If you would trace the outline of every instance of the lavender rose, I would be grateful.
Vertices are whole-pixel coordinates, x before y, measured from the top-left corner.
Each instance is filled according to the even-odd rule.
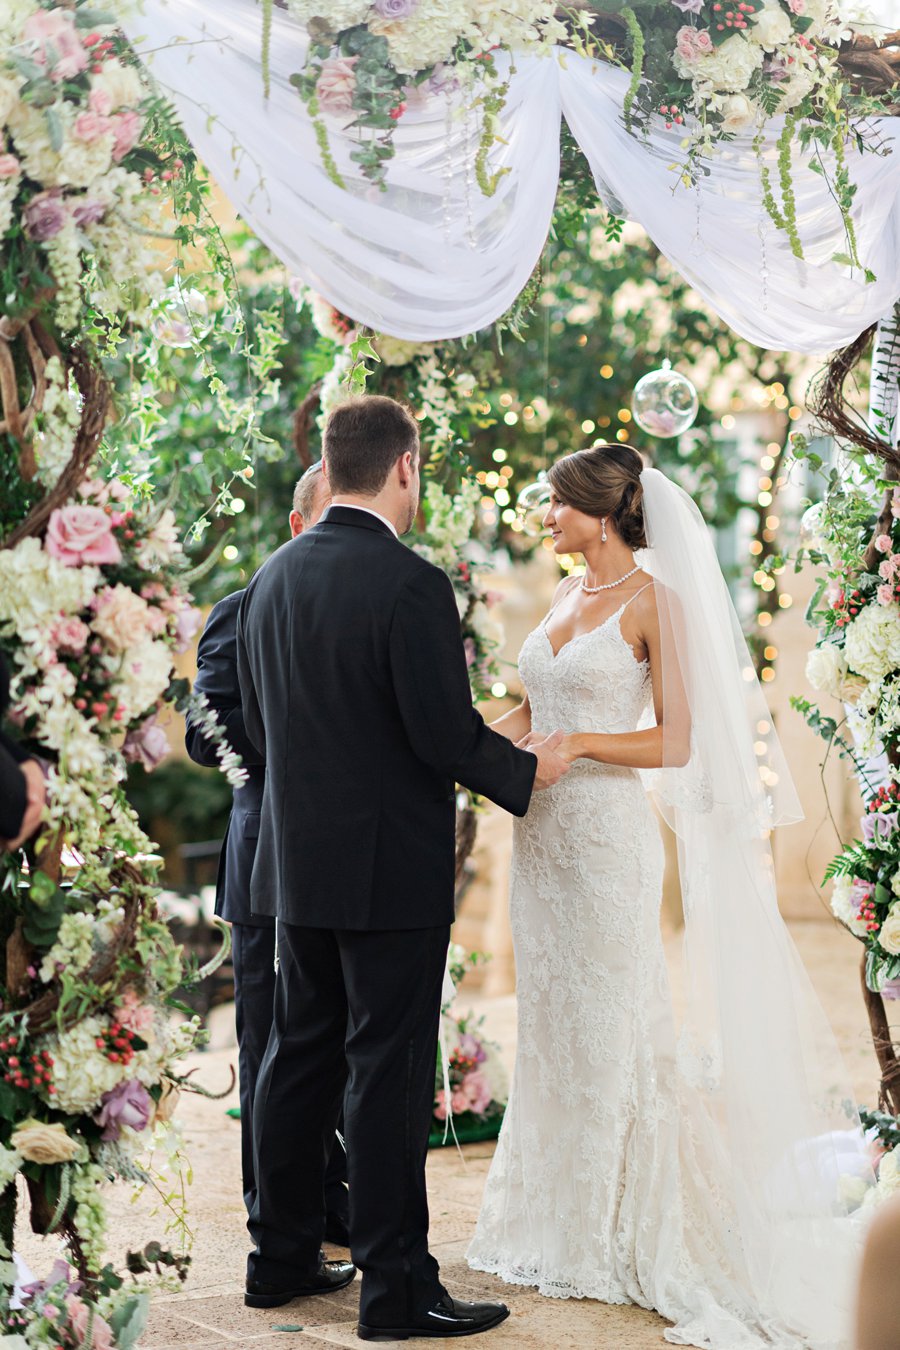
[[[120,1136],[122,1128],[127,1126],[138,1132],[146,1128],[154,1109],[154,1102],[145,1088],[137,1079],[119,1084],[103,1096],[100,1110],[94,1118],[103,1128],[102,1139],[107,1142],[117,1140]]]
[[[26,232],[31,239],[37,242],[43,242],[54,238],[65,226],[69,218],[68,208],[59,189],[51,189],[36,194],[25,209],[24,216]]]
[[[129,732],[123,742],[122,751],[128,762],[139,762],[147,772],[153,771],[170,752],[170,748],[164,729],[157,723],[155,714],[148,718],[136,729]]]
[[[861,828],[864,841],[870,845],[887,842],[900,826],[900,812],[877,813],[868,813],[861,819]]]
[[[418,6],[418,0],[373,0],[373,8],[380,15],[386,19],[396,21],[403,20],[411,16]]]

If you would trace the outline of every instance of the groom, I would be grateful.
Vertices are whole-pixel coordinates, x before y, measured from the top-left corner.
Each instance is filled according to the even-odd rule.
[[[522,816],[534,788],[555,784],[567,767],[555,751],[558,734],[524,752],[488,729],[472,706],[455,597],[447,576],[398,542],[414,521],[419,495],[418,427],[411,415],[391,399],[369,396],[335,408],[324,431],[324,460],[334,502],[318,526],[280,548],[249,584],[238,621],[238,663],[247,731],[266,759],[266,781],[252,893],[254,911],[277,916],[279,961],[273,1030],[261,1070],[254,1124],[258,1195],[248,1226],[257,1246],[249,1258],[245,1302],[266,1308],[342,1287],[355,1277],[355,1265],[321,1260],[324,1168],[342,1098],[349,1160],[351,1252],[363,1272],[358,1333],[362,1339],[465,1335],[487,1330],[509,1315],[503,1304],[462,1302],[446,1293],[427,1243],[426,1150],[432,1105],[441,990],[454,903],[455,786],[458,782]]]

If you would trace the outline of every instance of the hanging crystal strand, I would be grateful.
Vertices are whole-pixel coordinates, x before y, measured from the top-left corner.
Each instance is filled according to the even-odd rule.
[[[472,135],[474,111],[474,101],[466,99],[464,111],[464,138],[465,178],[464,182],[465,202],[466,236],[470,248],[474,250],[476,245],[473,203],[473,191],[475,184],[474,148]],[[474,100],[475,80],[469,80],[469,93]]]
[[[453,93],[449,80],[444,87],[445,108],[444,129],[444,139],[445,145],[443,175],[442,219],[444,243],[449,244],[451,239],[453,170]]]
[[[763,312],[768,312],[768,283],[769,275],[767,261],[766,230],[768,222],[765,207],[761,205],[757,225],[757,232],[760,244],[760,259],[761,305]]]
[[[702,242],[701,237],[701,188],[699,178],[695,183],[694,191],[695,197],[695,227],[692,241],[695,251],[699,250]]]

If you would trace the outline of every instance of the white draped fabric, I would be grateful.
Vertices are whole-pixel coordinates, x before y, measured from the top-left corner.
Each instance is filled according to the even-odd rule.
[[[623,72],[568,52],[518,59],[489,163],[491,173],[506,169],[492,198],[482,195],[473,168],[481,121],[461,94],[433,93],[412,104],[398,125],[386,192],[367,183],[349,157],[356,137],[331,118],[330,145],[346,187],[341,189],[325,174],[306,107],[288,79],[304,65],[304,30],[281,10],[273,14],[270,99],[263,94],[260,9],[250,0],[144,0],[143,9],[125,24],[157,80],[172,99],[197,151],[243,218],[289,268],[341,310],[379,330],[411,340],[435,340],[477,331],[505,313],[540,258],[557,188],[561,109],[590,163],[602,200],[642,225],[663,252],[736,332],[760,346],[818,353],[846,343],[889,310],[900,293],[900,118],[882,119],[872,129],[892,154],[850,154],[860,253],[875,282],[830,260],[847,249],[842,223],[827,182],[796,151],[792,173],[805,260],[798,260],[763,208],[757,160],[747,135],[724,147],[698,189],[684,188],[670,166],[679,158],[680,132],[656,126],[647,142],[626,132],[622,120]],[[778,194],[774,120],[763,151]]]

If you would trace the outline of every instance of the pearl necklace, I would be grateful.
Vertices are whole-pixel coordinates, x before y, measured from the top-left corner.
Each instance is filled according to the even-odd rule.
[[[581,583],[581,588],[584,593],[589,594],[594,594],[617,587],[636,573],[642,569],[639,564],[628,572],[613,582],[593,587],[586,586],[583,577]]]

